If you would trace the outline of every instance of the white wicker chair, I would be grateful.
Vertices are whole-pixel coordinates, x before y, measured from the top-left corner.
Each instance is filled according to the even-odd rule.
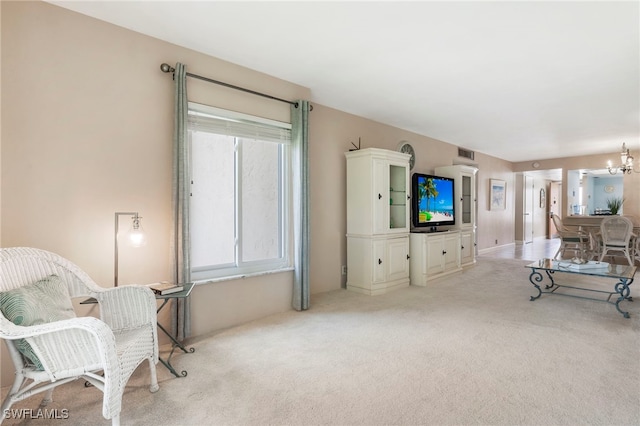
[[[629,218],[621,216],[608,216],[602,220],[600,227],[600,236],[602,243],[602,249],[600,257],[601,262],[610,251],[615,251],[623,253],[630,265],[634,266],[636,236],[633,232],[633,223]]]
[[[554,259],[563,258],[566,250],[573,251],[575,256],[577,256],[583,259],[587,259],[591,257],[589,246],[590,246],[590,239],[589,234],[583,231],[579,228],[574,230],[567,228],[560,217],[554,213],[552,215],[552,219],[561,240],[561,244],[554,256]]]
[[[156,373],[158,354],[156,319],[156,300],[151,290],[142,286],[128,286],[106,289],[99,286],[84,272],[71,262],[54,253],[32,248],[2,248],[0,252],[0,293],[18,288],[55,274],[67,284],[71,297],[95,297],[99,303],[101,319],[90,317],[80,317],[26,327],[15,325],[0,312],[0,338],[5,340],[16,371],[15,381],[2,404],[1,423],[4,418],[4,413],[15,403],[40,392],[46,392],[41,404],[50,403],[54,387],[81,378],[92,384],[103,392],[102,415],[107,419],[111,419],[113,425],[118,425],[123,393],[130,376],[142,361],[148,360],[150,369],[150,391],[155,392],[159,389]],[[14,344],[15,340],[25,338],[42,364],[43,371],[37,370],[25,360]]]

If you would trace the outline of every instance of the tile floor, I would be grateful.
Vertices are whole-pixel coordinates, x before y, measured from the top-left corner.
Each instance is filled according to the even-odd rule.
[[[558,238],[550,239],[542,238],[534,239],[533,243],[525,244],[515,244],[484,251],[479,256],[488,257],[514,259],[518,259],[535,261],[544,258],[553,258],[561,244]],[[622,264],[628,264],[627,260],[622,256],[608,256],[603,260],[611,263]],[[640,257],[636,257],[635,265],[640,267]],[[566,255],[573,256],[572,252],[568,251]]]
[[[516,244],[489,250],[483,252],[481,256],[491,257],[528,260],[534,261],[543,258],[553,258],[560,245],[560,240],[556,238],[552,239],[540,238],[536,238],[532,243],[524,244]]]

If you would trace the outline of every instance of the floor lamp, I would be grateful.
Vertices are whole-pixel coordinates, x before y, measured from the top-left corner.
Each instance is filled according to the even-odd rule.
[[[127,240],[132,247],[140,247],[146,245],[146,238],[140,223],[141,218],[137,212],[115,212],[115,221],[114,252],[114,287],[118,287],[118,244],[119,222],[119,217],[124,215],[127,216],[131,216],[132,223],[130,229],[127,234]]]

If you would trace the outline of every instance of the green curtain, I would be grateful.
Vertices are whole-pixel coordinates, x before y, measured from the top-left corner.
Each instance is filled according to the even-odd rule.
[[[309,308],[309,198],[308,142],[308,119],[310,106],[308,101],[299,100],[291,108],[292,133],[291,134],[292,142],[291,146],[292,156],[294,240],[294,285],[292,307],[297,310],[305,310]]]
[[[178,283],[191,283],[190,262],[189,202],[190,186],[189,146],[187,136],[188,101],[187,99],[186,66],[177,62],[174,73],[175,96],[174,136],[173,143],[173,174],[172,197],[173,217],[174,227],[173,231],[174,269],[174,280]],[[190,307],[190,298],[182,298],[174,301],[172,305],[172,330],[177,339],[181,340],[191,335]]]

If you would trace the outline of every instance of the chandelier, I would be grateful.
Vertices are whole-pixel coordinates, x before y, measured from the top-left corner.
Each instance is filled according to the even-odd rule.
[[[630,155],[629,151],[626,147],[626,143],[623,143],[622,148],[620,155],[621,164],[615,167],[612,167],[611,161],[608,161],[608,166],[607,168],[610,174],[614,175],[620,170],[623,174],[625,173],[630,174],[632,171],[640,174],[640,170],[634,170],[634,165],[633,163],[634,157]]]

